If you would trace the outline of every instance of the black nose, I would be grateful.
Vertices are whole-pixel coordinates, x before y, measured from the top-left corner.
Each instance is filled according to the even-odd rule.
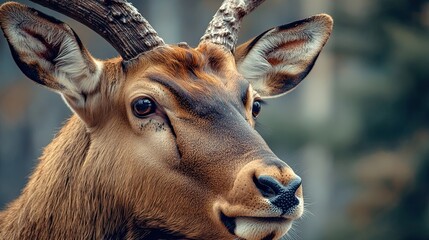
[[[268,199],[272,204],[276,206],[282,210],[282,215],[286,213],[293,207],[299,204],[299,199],[295,196],[296,190],[300,187],[302,182],[300,177],[298,177],[289,182],[286,186],[281,183],[272,177],[263,175],[258,177],[255,176],[253,180],[256,186],[264,197]]]

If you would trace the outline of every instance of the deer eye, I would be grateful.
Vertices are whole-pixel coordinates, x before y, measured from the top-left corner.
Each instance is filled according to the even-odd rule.
[[[255,119],[259,114],[261,110],[262,105],[261,100],[256,100],[253,102],[252,109],[252,114]]]
[[[156,108],[156,104],[151,99],[147,98],[137,98],[139,99],[135,99],[132,103],[132,107],[133,113],[136,117],[141,118],[145,117],[155,112]]]

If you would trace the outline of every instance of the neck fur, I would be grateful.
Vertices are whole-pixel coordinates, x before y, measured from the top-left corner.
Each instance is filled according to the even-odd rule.
[[[96,226],[104,219],[102,206],[96,192],[93,197],[87,194],[93,186],[83,186],[79,175],[86,158],[91,142],[84,123],[76,116],[72,116],[50,144],[46,147],[38,165],[29,180],[20,197],[10,204],[6,210],[1,213],[2,221],[0,225],[0,239],[67,239],[79,233],[79,237],[88,238],[99,238],[106,233]],[[115,228],[107,225],[106,227]]]

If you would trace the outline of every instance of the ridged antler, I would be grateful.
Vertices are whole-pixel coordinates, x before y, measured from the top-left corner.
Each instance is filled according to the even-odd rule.
[[[130,60],[142,53],[164,44],[164,42],[144,17],[138,11],[134,6],[125,0],[70,0],[66,1],[62,0],[32,0],[32,1],[59,12],[68,16],[84,24],[96,32],[104,38],[117,50],[124,60]]]
[[[225,46],[229,51],[234,51],[237,40],[238,33],[240,26],[242,18],[246,15],[252,11],[263,2],[266,0],[225,0],[219,9],[214,16],[200,42],[204,42],[206,41]]]

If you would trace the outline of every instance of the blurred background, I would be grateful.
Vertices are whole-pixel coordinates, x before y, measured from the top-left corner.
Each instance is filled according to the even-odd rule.
[[[285,239],[429,239],[429,0],[269,0],[244,19],[239,42],[243,42],[274,26],[290,22],[323,12],[332,15],[335,21],[333,34],[313,70],[295,91],[279,99],[270,100],[263,109],[257,128],[278,156],[292,166],[303,179],[307,211],[303,219],[297,223]],[[71,113],[59,96],[35,84],[24,76],[13,61],[4,37],[0,37],[0,209],[19,195],[41,152]],[[195,47],[221,1],[179,0],[147,0],[143,1],[131,1],[150,22],[167,43],[174,43],[185,41]],[[70,24],[93,55],[98,58],[109,58],[117,55],[114,49],[89,29],[72,20],[24,0],[19,1],[37,8]]]

